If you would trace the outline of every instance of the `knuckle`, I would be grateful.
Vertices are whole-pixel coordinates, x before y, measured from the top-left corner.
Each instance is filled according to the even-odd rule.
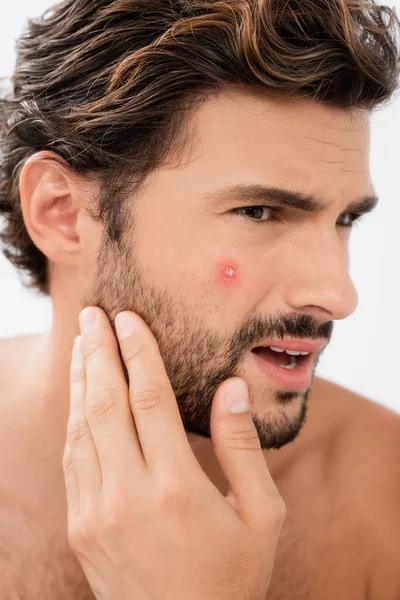
[[[232,449],[239,450],[253,450],[259,452],[261,451],[261,446],[259,438],[257,432],[254,428],[242,428],[240,429],[232,430],[225,432],[224,436],[223,441],[225,447],[227,446]]]
[[[285,503],[284,501],[281,497],[279,498],[278,498],[276,502],[275,511],[278,517],[279,517],[284,521],[286,517],[287,513],[287,508]]]
[[[123,499],[127,496],[113,494],[109,499],[105,501],[102,520],[102,526],[105,532],[126,531],[128,527],[137,515],[135,506],[135,513],[133,513],[132,506]]]
[[[141,410],[157,410],[161,405],[161,397],[159,388],[153,383],[149,383],[138,386],[140,387],[134,389],[134,393],[133,400],[135,405]]]
[[[99,536],[102,520],[95,517],[93,513],[81,517],[73,522],[68,524],[68,542],[72,549],[82,551],[90,545],[90,543],[97,539]]]
[[[80,530],[75,526],[71,526],[68,528],[67,537],[69,546],[74,550],[77,550],[79,547],[81,538],[80,537]]]
[[[85,540],[85,530],[79,522],[75,521],[73,524],[69,524],[67,534],[68,543],[73,550],[76,551],[82,550]]]
[[[90,427],[85,415],[80,416],[75,418],[70,424],[68,430],[67,440],[70,446],[76,443],[86,439],[91,435]]]
[[[147,352],[145,345],[138,343],[135,339],[135,343],[130,342],[130,337],[129,339],[123,342],[124,346],[124,358],[125,362],[130,362],[139,358],[141,359],[145,359]]]
[[[93,356],[96,356],[99,351],[102,347],[101,340],[95,336],[93,336],[93,332],[85,335],[85,339],[82,345],[82,350],[85,361],[91,360]]]
[[[266,526],[270,526],[275,524],[280,525],[285,521],[286,515],[286,505],[281,496],[277,495],[269,499],[268,503],[264,503],[261,520],[265,522]]]
[[[149,502],[147,496],[143,497],[137,491],[133,492],[129,480],[127,483],[126,476],[122,479],[113,479],[104,483],[104,494],[101,500],[100,509],[101,507],[102,521],[106,530],[120,530],[133,522],[138,523],[146,522],[149,511]],[[128,500],[135,495],[135,502],[133,503]]]
[[[77,363],[71,363],[70,370],[70,379],[71,383],[77,383],[83,380],[84,379],[85,371],[82,365],[81,365]]]
[[[73,463],[72,461],[70,452],[68,451],[69,452],[64,452],[63,459],[62,457],[62,462],[63,468],[65,472],[69,472],[69,471],[73,470]]]
[[[157,495],[158,503],[163,509],[167,509],[168,511],[173,510],[180,512],[183,506],[187,506],[190,501],[190,494],[185,485],[178,477],[168,477],[159,486]]]
[[[86,401],[88,413],[97,418],[101,418],[108,415],[116,410],[120,399],[120,391],[112,388],[104,388],[90,391],[87,395]]]

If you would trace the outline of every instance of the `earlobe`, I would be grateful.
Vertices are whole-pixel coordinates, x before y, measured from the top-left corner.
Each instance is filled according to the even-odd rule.
[[[40,152],[29,158],[22,168],[19,179],[19,187],[22,210],[25,224],[32,240],[35,244],[48,258],[57,263],[70,264],[71,256],[77,250],[79,239],[76,227],[78,207],[75,198],[78,192],[75,182],[60,158],[55,153],[47,152]]]

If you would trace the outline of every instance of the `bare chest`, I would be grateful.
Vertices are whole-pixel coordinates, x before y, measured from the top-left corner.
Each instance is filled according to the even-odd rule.
[[[281,600],[285,599],[296,600],[331,600],[368,600],[368,566],[370,562],[369,550],[362,525],[354,515],[351,519],[349,507],[344,507],[336,512],[330,504],[310,507],[309,514],[305,514],[302,520],[296,518],[297,511],[291,514],[290,509],[279,540],[274,569],[267,600]]]
[[[292,600],[338,600],[364,600],[368,599],[365,581],[365,566],[356,550],[358,533],[356,528],[346,531],[332,519],[316,514],[314,524],[309,523],[306,529],[292,523],[290,517],[285,524],[278,547],[275,566],[267,600],[282,600],[288,598]],[[1,519],[0,544],[0,577],[3,600],[94,600],[94,596],[78,562],[68,545],[67,538],[58,532],[46,530],[44,523],[20,517],[6,523]]]
[[[7,520],[3,512],[0,521],[0,566],[1,600],[82,600],[94,600],[94,596],[79,563],[69,547],[66,535],[62,536],[49,528],[45,521],[40,519],[32,519],[22,514],[12,514]]]

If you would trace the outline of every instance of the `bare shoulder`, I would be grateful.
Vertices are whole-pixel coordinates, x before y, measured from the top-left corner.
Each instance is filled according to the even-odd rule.
[[[330,434],[329,452],[332,464],[344,477],[348,476],[358,485],[375,483],[374,488],[370,490],[369,501],[377,501],[382,499],[382,491],[392,488],[394,492],[400,492],[400,414],[399,414],[372,400],[332,382],[320,379],[317,383],[318,395],[318,400],[321,404],[321,412],[318,417],[320,422],[325,419],[333,425],[329,428]],[[395,499],[397,506],[399,498]],[[357,465],[357,471],[353,470]]]
[[[370,556],[370,581],[369,598],[383,598],[390,600],[400,598],[400,513],[399,509],[400,497],[400,415],[376,402],[343,387],[325,380],[317,380],[318,399],[323,405],[322,412],[326,419],[332,418],[331,440],[327,448],[327,457],[331,470],[333,483],[342,491],[339,495],[343,507],[353,514],[360,526],[360,541],[364,541],[366,549]]]
[[[360,479],[370,482],[371,476],[383,485],[396,487],[400,485],[400,414],[378,403],[351,390],[324,379],[315,378],[310,399],[310,421],[320,444],[326,439],[325,446],[330,457],[331,466],[336,466],[344,476],[349,473],[353,480],[361,483]],[[353,470],[355,463],[358,469],[356,474]]]
[[[351,390],[325,379],[315,378],[312,394],[313,402],[319,406],[315,417],[320,425],[321,419],[329,419],[330,427],[336,442],[340,442],[338,449],[344,445],[344,449],[351,447],[352,449],[359,448],[359,453],[360,458],[366,457],[366,451],[377,458],[372,463],[381,465],[381,458],[388,452],[400,452],[400,414],[378,403]],[[369,464],[370,470],[374,464]]]
[[[38,333],[34,333],[30,334],[24,334],[8,338],[0,338],[0,358],[6,358],[11,352],[16,351],[30,342],[38,338],[42,334]]]
[[[0,363],[1,367],[0,372],[0,401],[9,392],[10,384],[13,380],[16,370],[17,356],[20,356],[19,351],[21,347],[20,338],[2,338],[0,341]]]
[[[13,354],[19,350],[30,338],[33,338],[34,334],[32,335],[27,335],[17,336],[9,338],[0,338],[0,360],[2,365],[9,363],[11,358]]]

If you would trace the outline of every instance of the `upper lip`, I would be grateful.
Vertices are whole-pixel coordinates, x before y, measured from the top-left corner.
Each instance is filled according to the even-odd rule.
[[[281,348],[285,350],[289,350],[301,352],[307,352],[312,353],[317,352],[321,350],[327,345],[327,341],[322,339],[318,340],[308,340],[296,338],[287,338],[283,339],[275,339],[264,340],[252,348],[261,347],[271,346]]]

